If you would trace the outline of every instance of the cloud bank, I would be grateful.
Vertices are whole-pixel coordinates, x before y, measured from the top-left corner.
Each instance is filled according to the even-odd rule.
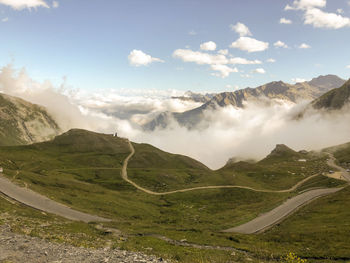
[[[159,112],[170,111],[182,112],[196,107],[201,104],[172,99],[172,95],[180,95],[181,91],[133,90],[114,90],[92,93],[84,93],[68,89],[65,82],[59,87],[55,87],[48,82],[40,83],[30,78],[24,69],[19,71],[15,70],[9,65],[0,70],[0,91],[45,106],[52,115],[64,129],[77,128],[87,129],[99,132],[110,133],[117,131],[120,136],[126,137],[135,142],[149,143],[166,151],[189,156],[202,162],[214,169],[222,167],[230,157],[241,159],[260,159],[264,157],[279,143],[283,143],[297,150],[305,149],[307,150],[318,149],[350,141],[350,110],[346,109],[339,113],[323,114],[319,112],[308,111],[302,120],[294,118],[299,112],[305,108],[306,102],[294,104],[276,100],[272,103],[248,102],[243,109],[228,107],[205,111],[200,127],[206,128],[191,130],[179,126],[174,120],[167,129],[159,129],[152,132],[145,132],[139,126],[156,116]]]
[[[46,8],[50,8],[48,4],[45,1],[41,0],[0,0],[0,4],[6,5],[16,10],[22,10],[27,8],[28,9],[42,7]]]
[[[322,8],[326,8],[327,0],[295,0],[291,5],[287,4],[284,10],[299,10],[303,12],[304,25],[311,25],[316,28],[337,29],[346,27],[350,27],[350,17],[345,17],[341,15],[342,11],[337,10],[338,14],[323,11]]]

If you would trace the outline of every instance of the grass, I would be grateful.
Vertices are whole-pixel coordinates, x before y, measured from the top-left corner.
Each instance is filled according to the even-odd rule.
[[[216,171],[212,171],[190,158],[162,152],[149,145],[143,144],[134,144],[136,152],[130,161],[128,168],[128,177],[140,185],[154,191],[162,192],[194,187],[214,185],[239,185],[252,187],[256,189],[279,190],[289,189],[298,182],[312,175],[330,170],[326,163],[327,155],[315,153],[299,153],[292,150],[278,147],[273,153],[263,160],[254,163],[240,162],[229,164],[222,168]],[[306,159],[308,162],[300,162],[299,159]]]
[[[275,227],[265,235],[255,236],[221,233],[220,231],[246,222],[265,212],[270,210],[297,193],[263,193],[239,189],[227,189],[203,190],[163,196],[152,196],[137,190],[122,179],[120,173],[123,160],[130,152],[125,140],[108,135],[104,135],[78,130],[73,130],[50,142],[20,147],[0,147],[0,165],[4,167],[6,175],[10,178],[16,177],[15,182],[25,182],[32,189],[53,199],[79,210],[110,218],[113,222],[103,223],[107,227],[113,227],[121,230],[128,238],[123,242],[112,240],[116,246],[120,246],[127,249],[143,251],[183,262],[207,262],[250,261],[242,254],[232,256],[228,251],[203,250],[174,246],[148,235],[162,235],[177,240],[185,239],[189,242],[205,245],[214,245],[234,247],[249,251],[254,255],[253,261],[260,262],[279,257],[290,249],[302,253],[299,247],[288,242],[288,228],[275,232]],[[156,191],[170,190],[205,185],[243,184],[262,189],[282,189],[290,187],[307,176],[326,169],[323,155],[310,154],[305,157],[308,161],[302,164],[298,162],[299,154],[273,156],[254,164],[240,163],[229,165],[218,171],[212,171],[203,165],[190,158],[163,152],[149,145],[135,144],[136,153],[130,162],[129,177],[142,185]],[[4,211],[0,205],[1,215],[12,209],[14,218],[22,211],[20,224],[13,221],[14,227],[29,226],[33,220],[53,222],[49,228],[34,228],[29,233],[44,237],[52,232],[56,237],[48,237],[59,242],[72,239],[71,243],[87,242],[93,245],[94,237],[99,238],[101,233],[91,225],[66,221],[63,225],[58,223],[55,217],[36,212],[32,216],[29,211],[11,207]],[[312,187],[340,185],[339,181],[319,176],[301,186],[298,191]],[[307,245],[300,239],[300,248]],[[64,234],[62,238],[58,236],[60,231]],[[279,245],[278,233],[282,235]],[[315,221],[315,226],[322,223]]]
[[[346,182],[341,180],[337,180],[321,175],[319,175],[307,181],[299,187],[297,189],[298,192],[306,191],[306,190],[314,188],[332,188],[341,187],[346,185]]]
[[[44,213],[39,211],[17,203],[10,203],[0,195],[0,225],[5,224],[9,225],[14,232],[42,238],[51,241],[70,244],[76,246],[89,247],[94,248],[107,246],[109,242],[118,243],[119,241],[119,237],[107,236],[103,231],[99,230],[92,224],[88,224],[80,222],[75,222],[49,214]]]
[[[350,233],[350,224],[348,219],[350,218],[350,211],[345,204],[349,204],[350,200],[350,188],[348,187],[338,193],[315,201],[304,207],[287,219],[281,224],[275,227],[264,235],[258,236],[259,244],[266,244],[266,248],[274,252],[282,253],[288,250],[295,251],[299,255],[306,258],[314,258],[334,260],[339,259],[350,261],[350,237],[348,233]]]

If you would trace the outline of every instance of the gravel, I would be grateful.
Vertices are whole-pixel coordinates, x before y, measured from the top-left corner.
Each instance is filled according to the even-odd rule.
[[[108,248],[100,249],[95,249],[75,247],[64,244],[53,243],[39,238],[22,235],[11,232],[10,226],[0,226],[0,262],[24,262],[28,263],[32,262],[39,263],[43,262],[60,263],[74,263],[78,262],[95,263],[106,263],[110,262],[131,263],[168,262],[164,259],[154,256],[146,255],[142,253],[126,251],[118,249],[112,249]]]

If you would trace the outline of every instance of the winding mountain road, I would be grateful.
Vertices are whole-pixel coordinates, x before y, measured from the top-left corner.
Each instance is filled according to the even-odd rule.
[[[317,174],[310,176],[302,180],[292,187],[288,189],[282,190],[269,190],[255,189],[251,187],[246,186],[232,185],[210,186],[205,186],[189,188],[171,191],[165,192],[155,192],[145,188],[137,184],[128,178],[127,171],[128,162],[135,153],[135,150],[131,142],[127,139],[131,152],[124,161],[123,164],[122,171],[121,175],[124,180],[132,185],[136,188],[148,194],[161,196],[162,195],[168,195],[178,193],[201,190],[210,189],[231,189],[236,188],[249,190],[257,192],[272,193],[286,193],[295,191],[296,189],[307,181],[319,175]]]
[[[0,174],[0,192],[9,197],[17,201],[26,205],[42,211],[50,213],[61,216],[68,219],[76,221],[91,222],[97,221],[102,222],[107,222],[111,220],[107,219],[93,215],[88,214],[83,212],[77,211],[37,193],[27,188],[22,187],[18,186]]]
[[[326,189],[318,189],[305,192],[288,200],[283,204],[269,212],[258,217],[247,223],[230,229],[224,230],[224,232],[234,232],[247,234],[251,234],[264,231],[275,224],[281,221],[302,206],[320,197],[331,194],[337,192],[344,188],[330,188]],[[329,157],[327,164],[331,167],[335,168],[341,172],[343,177],[350,183],[350,175],[348,171],[335,163],[336,158],[332,154],[328,153]]]
[[[73,220],[87,222],[98,221],[105,222],[111,220],[104,218],[77,211],[37,193],[27,188],[20,187],[0,174],[0,192],[9,197],[19,202],[42,211],[55,214]],[[243,225],[225,230],[223,232],[235,232],[249,234],[260,232],[265,230],[277,223],[281,221],[300,207],[317,198],[337,192],[344,188],[329,188],[325,189],[316,189],[305,192],[288,200],[279,206],[269,212],[262,215]],[[229,189],[236,188],[245,189],[258,192],[280,193],[293,192],[301,185],[307,181],[317,176],[317,174],[304,179],[289,189],[283,190],[262,190],[244,186],[225,185],[219,186],[206,186],[183,189],[165,192],[155,192],[147,189],[137,184],[128,178],[127,171],[128,163],[131,158],[135,154],[135,150],[131,142],[127,140],[131,151],[123,163],[121,175],[124,180],[138,189],[148,194],[160,196],[199,190],[212,189]],[[341,171],[343,176],[350,182],[350,174],[343,168],[335,164],[335,159],[330,153],[330,158],[328,161],[328,165]]]
[[[246,234],[251,234],[265,231],[269,228],[278,223],[293,213],[299,208],[318,198],[340,191],[342,188],[328,188],[324,189],[316,189],[305,192],[289,199],[279,206],[272,210],[242,225],[222,231],[225,232],[234,232]],[[251,188],[252,187],[227,185],[221,186],[207,186],[184,189],[165,192],[154,192],[140,186],[128,178],[127,171],[128,162],[135,153],[135,149],[129,140],[128,141],[131,152],[124,161],[122,171],[122,178],[129,183],[138,189],[146,193],[154,195],[167,195],[177,193],[199,190],[206,189],[217,189],[238,188],[250,190],[258,192],[283,193],[295,191],[298,187],[307,181],[319,175],[317,174],[309,177],[301,181],[289,189],[283,190],[262,190]],[[335,164],[335,157],[329,156],[332,158],[328,160],[328,165],[342,171],[344,177],[350,182],[350,175],[345,169]]]

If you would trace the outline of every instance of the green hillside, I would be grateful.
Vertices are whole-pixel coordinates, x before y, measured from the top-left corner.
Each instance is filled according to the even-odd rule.
[[[244,223],[277,206],[290,197],[296,195],[298,191],[290,193],[265,193],[242,189],[222,189],[200,190],[161,196],[150,195],[140,191],[122,179],[121,174],[122,163],[130,151],[128,143],[125,139],[82,130],[72,130],[50,141],[26,146],[0,147],[0,165],[4,168],[6,176],[17,183],[30,188],[53,199],[76,209],[112,219],[112,222],[102,224],[108,227],[116,228],[122,231],[124,238],[116,240],[112,238],[109,242],[126,249],[137,250],[184,262],[246,262],[246,255],[239,253],[232,255],[230,251],[206,250],[173,246],[158,238],[159,235],[203,245],[224,246],[241,248],[251,253],[249,262],[261,262],[261,259],[271,259],[271,251],[281,256],[285,252],[284,248],[267,248],[257,251],[259,237],[221,233],[222,230]],[[318,169],[324,157],[307,153],[296,153],[289,149],[286,155],[274,152],[267,158],[255,164],[243,163],[230,164],[218,171],[212,171],[195,160],[184,156],[167,153],[146,144],[133,144],[137,153],[130,159],[129,178],[153,190],[182,189],[191,186],[237,184],[243,183],[262,189],[283,189],[292,185],[307,176],[306,169],[310,175]],[[95,229],[94,224],[72,224],[67,222],[56,227],[54,223],[47,223],[47,227],[37,229],[43,221],[50,222],[54,219],[34,214],[34,219],[27,210],[16,209],[21,215],[21,221],[11,220],[11,224],[19,231],[44,237],[50,233],[53,241],[60,237],[59,228],[69,237],[69,232],[77,233],[70,239],[72,243],[81,244],[76,236],[83,232],[87,237],[87,243],[92,246],[99,246],[94,243],[93,236],[103,244],[108,241]],[[334,186],[339,185],[338,181],[320,176],[310,184],[301,186],[300,191],[317,186]],[[1,220],[1,215],[6,212],[3,208],[10,209],[8,204],[3,206],[0,201],[0,224],[8,221]],[[300,155],[306,155],[309,161],[303,164],[304,170],[298,161]],[[286,147],[277,147],[277,151],[285,152]],[[200,253],[206,260],[202,261],[197,257]],[[296,175],[290,175],[289,171],[295,171]],[[275,176],[265,176],[273,172]],[[303,170],[304,175],[296,174]]]
[[[328,171],[329,169],[326,163],[327,155],[311,152],[297,152],[284,145],[277,145],[268,156],[258,162],[229,162],[222,168],[218,172],[225,175],[231,175],[235,183],[239,185],[247,185],[259,189],[281,190],[290,188],[298,182],[312,175]]]

